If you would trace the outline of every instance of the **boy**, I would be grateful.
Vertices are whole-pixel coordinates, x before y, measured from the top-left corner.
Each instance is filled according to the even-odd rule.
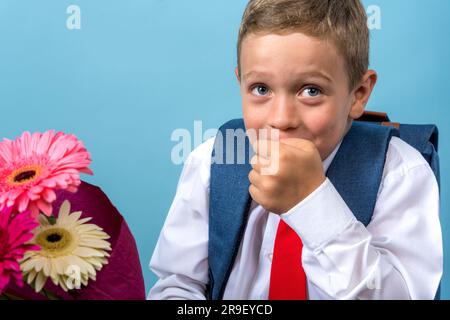
[[[219,211],[234,215],[235,208],[216,208],[211,187],[213,139],[208,140],[191,153],[181,175],[175,197],[151,260],[150,267],[160,279],[149,292],[150,299],[434,299],[442,274],[442,241],[439,217],[439,194],[437,181],[429,165],[419,152],[398,137],[391,137],[387,144],[372,216],[366,221],[354,217],[360,211],[352,209],[343,198],[350,195],[338,192],[338,183],[363,184],[369,177],[371,170],[357,174],[349,170],[337,181],[329,178],[335,162],[345,163],[366,150],[349,143],[353,121],[362,115],[377,79],[376,71],[368,70],[369,40],[365,11],[359,0],[250,0],[243,16],[238,41],[238,63],[236,74],[241,90],[245,128],[277,133],[280,138],[267,142],[259,136],[252,140],[254,152],[247,178],[250,205],[244,207],[246,219],[238,222],[240,231],[236,248],[228,250],[227,228],[232,232],[233,221],[229,220],[221,226],[211,220]],[[274,174],[263,174],[263,168],[274,161],[278,169]],[[236,193],[245,193],[240,188],[242,180],[231,180]],[[370,151],[376,144],[369,139],[364,143]],[[238,196],[231,191],[230,205]],[[233,252],[230,258],[223,254],[227,250]],[[270,150],[279,150],[274,157]]]

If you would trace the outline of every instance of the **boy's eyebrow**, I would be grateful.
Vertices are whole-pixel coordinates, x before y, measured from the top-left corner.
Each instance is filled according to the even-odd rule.
[[[310,77],[316,77],[322,78],[329,82],[333,82],[330,76],[323,72],[317,71],[310,71],[308,72],[300,72],[295,75],[296,78],[301,78],[301,77],[305,78]],[[250,71],[246,73],[245,73],[243,78],[246,79],[252,76],[267,76],[267,77],[271,76],[271,72],[257,71]]]

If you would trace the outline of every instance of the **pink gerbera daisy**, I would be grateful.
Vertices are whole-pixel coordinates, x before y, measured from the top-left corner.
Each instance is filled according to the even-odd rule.
[[[38,132],[32,134],[25,132],[19,137],[13,141],[6,139],[0,143],[0,210],[6,207],[10,207],[22,213],[27,209],[31,211],[33,217],[37,217],[40,211],[49,217],[52,212],[52,203],[56,198],[54,190],[59,189],[65,189],[71,192],[76,192],[80,183],[79,172],[93,174],[88,167],[91,162],[90,155],[81,142],[74,136],[51,130],[42,134]]]
[[[32,230],[38,226],[37,221],[30,216],[30,212],[27,211],[13,215],[11,206],[1,211],[0,212],[0,294],[5,288],[11,279],[21,287],[23,283],[22,274],[19,262],[27,251],[32,250],[40,250],[39,246],[26,243],[33,238]]]

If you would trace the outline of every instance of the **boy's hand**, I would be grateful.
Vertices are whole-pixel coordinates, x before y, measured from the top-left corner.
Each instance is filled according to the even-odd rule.
[[[320,155],[316,147],[311,141],[303,139],[292,138],[279,141],[260,140],[255,142],[253,146],[255,153],[251,160],[253,169],[249,174],[250,185],[249,191],[253,199],[267,210],[274,213],[279,214],[285,213],[305,198],[322,184],[326,179],[323,171],[323,167]],[[269,173],[268,167],[278,168]]]

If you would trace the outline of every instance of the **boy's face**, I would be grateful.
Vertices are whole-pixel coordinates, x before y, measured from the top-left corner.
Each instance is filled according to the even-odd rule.
[[[347,72],[343,58],[332,43],[298,33],[280,34],[250,34],[244,38],[241,48],[241,78],[236,70],[241,90],[244,121],[247,129],[267,129],[270,137],[270,130],[278,129],[280,139],[289,138],[298,138],[310,140],[315,144],[323,160],[331,153],[350,127],[352,119],[358,118],[362,113],[376,80],[376,73],[370,70],[363,78],[363,83],[350,92]]]

